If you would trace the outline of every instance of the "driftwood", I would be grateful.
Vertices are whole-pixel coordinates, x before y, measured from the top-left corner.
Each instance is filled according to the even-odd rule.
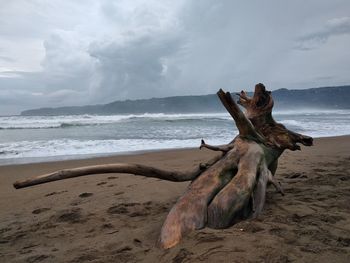
[[[256,84],[253,97],[248,97],[244,91],[240,92],[238,102],[245,110],[245,115],[227,91],[219,90],[217,94],[226,109],[235,121],[239,134],[227,145],[217,146],[207,145],[203,139],[199,147],[221,152],[222,154],[205,164],[200,164],[196,170],[187,172],[168,171],[138,164],[113,164],[99,165],[63,170],[14,183],[14,188],[21,188],[43,183],[92,174],[117,173],[126,173],[150,177],[154,177],[175,182],[186,181],[192,181],[187,190],[178,200],[169,213],[161,230],[159,245],[163,248],[169,248],[175,246],[180,240],[182,236],[192,230],[208,227],[215,228],[227,228],[236,222],[247,218],[256,217],[261,213],[264,205],[267,185],[272,183],[277,191],[283,194],[282,186],[274,179],[279,157],[286,149],[293,150],[300,150],[298,143],[308,146],[312,146],[313,138],[290,131],[284,126],[276,122],[272,116],[273,100],[270,92],[266,90],[264,84]]]

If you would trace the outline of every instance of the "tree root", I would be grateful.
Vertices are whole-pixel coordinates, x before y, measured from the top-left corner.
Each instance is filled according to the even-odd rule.
[[[208,204],[221,189],[231,180],[234,175],[233,171],[237,168],[237,163],[239,156],[237,150],[235,148],[229,152],[219,161],[213,165],[192,182],[183,196],[178,200],[169,213],[162,228],[159,241],[159,245],[164,248],[169,248],[177,244],[183,235],[192,230],[200,229],[206,226],[207,220],[207,210]]]

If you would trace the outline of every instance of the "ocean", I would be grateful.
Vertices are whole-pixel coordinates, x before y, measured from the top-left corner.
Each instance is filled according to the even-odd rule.
[[[180,114],[145,114],[137,115],[110,115],[106,116],[94,115],[46,116],[0,116],[0,165],[11,164],[83,158],[163,149],[198,147],[202,138],[209,144],[218,145],[230,142],[237,134],[237,130],[231,117],[226,113]],[[350,134],[350,110],[302,110],[298,111],[274,111],[274,119],[294,131],[315,137],[324,137]]]

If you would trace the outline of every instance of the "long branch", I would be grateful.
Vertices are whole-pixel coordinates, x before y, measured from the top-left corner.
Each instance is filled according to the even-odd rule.
[[[62,170],[34,177],[26,180],[14,182],[13,186],[17,189],[50,182],[60,180],[94,174],[117,173],[125,173],[143,176],[148,177],[152,177],[175,182],[188,181],[192,180],[198,176],[203,170],[205,166],[201,165],[193,171],[187,172],[174,171],[164,170],[144,165],[138,164],[128,164],[119,163],[115,164],[107,164],[88,166],[76,168]]]

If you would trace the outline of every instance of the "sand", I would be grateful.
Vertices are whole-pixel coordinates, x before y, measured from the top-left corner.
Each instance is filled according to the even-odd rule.
[[[267,202],[263,213],[258,219],[242,222],[224,230],[205,229],[193,232],[184,238],[180,244],[173,249],[161,250],[155,246],[162,224],[169,210],[184,191],[188,183],[178,183],[166,182],[155,179],[119,174],[96,175],[66,180],[19,190],[13,188],[12,183],[17,180],[63,168],[102,163],[123,162],[131,162],[153,165],[157,167],[184,170],[189,169],[213,156],[211,151],[193,149],[164,151],[125,156],[120,156],[68,161],[6,166],[0,166],[0,262],[212,262],[349,262],[350,250],[350,136],[316,139],[314,147],[303,148],[301,152],[286,152],[280,160],[280,164],[276,175],[283,185],[286,195],[281,197],[271,186],[267,194]]]

